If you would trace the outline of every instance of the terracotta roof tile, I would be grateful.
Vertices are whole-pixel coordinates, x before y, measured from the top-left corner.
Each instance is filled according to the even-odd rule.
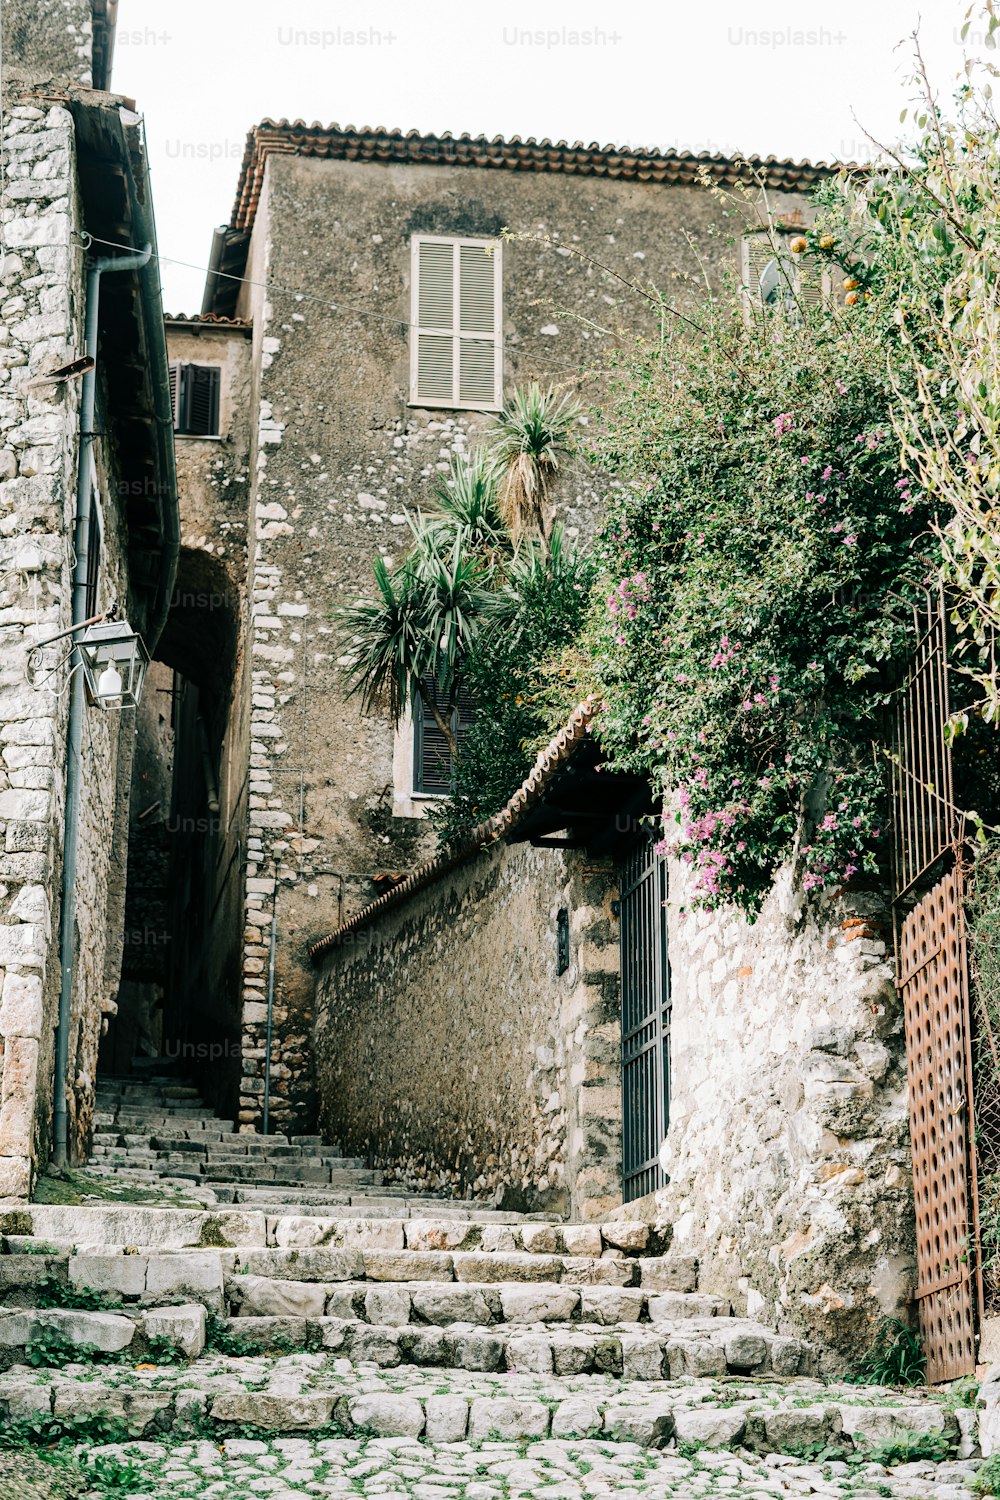
[[[252,329],[252,321],[228,317],[213,313],[200,313],[191,315],[182,312],[174,314],[164,313],[164,324],[186,324],[203,325],[211,328],[228,329],[239,331],[248,331]]]
[[[232,230],[250,230],[255,216],[268,156],[276,152],[355,161],[465,166],[554,173],[695,186],[706,170],[715,182],[728,186],[758,178],[770,189],[805,192],[817,182],[839,170],[838,164],[797,162],[772,156],[739,158],[718,154],[574,142],[498,137],[437,135],[373,128],[266,119],[249,131],[230,226]]]
[[[539,754],[529,775],[500,812],[478,825],[465,836],[439,853],[435,858],[416,868],[407,877],[311,946],[310,955],[314,962],[348,935],[368,925],[390,908],[401,903],[451,870],[467,862],[512,832],[534,804],[552,778],[590,731],[597,704],[591,696],[578,706],[566,724]]]

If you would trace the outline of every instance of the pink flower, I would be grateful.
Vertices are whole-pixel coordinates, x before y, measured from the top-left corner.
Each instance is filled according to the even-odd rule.
[[[856,544],[857,540],[857,534],[850,534],[844,538],[842,544],[845,546],[852,546]]]
[[[825,481],[832,477],[833,471],[832,466],[827,465],[822,472],[821,478]]]
[[[786,412],[780,414],[773,419],[773,423],[776,434],[780,436],[789,431],[794,427],[794,419],[792,413]]]

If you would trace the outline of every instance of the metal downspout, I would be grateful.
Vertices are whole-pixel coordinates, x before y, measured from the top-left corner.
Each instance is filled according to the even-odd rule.
[[[61,1169],[67,1162],[67,1079],[74,959],[75,896],[84,701],[83,679],[79,671],[71,675],[67,744],[66,793],[60,919],[60,947],[61,981],[55,1051],[53,1147],[53,1163]],[[102,257],[91,260],[87,274],[85,326],[85,353],[95,362],[82,378],[76,507],[74,527],[75,561],[73,573],[71,623],[78,627],[86,618],[87,587],[91,513],[94,426],[96,402],[96,368],[100,279],[104,272],[143,268],[150,260],[153,246],[148,242],[143,251],[121,257]]]

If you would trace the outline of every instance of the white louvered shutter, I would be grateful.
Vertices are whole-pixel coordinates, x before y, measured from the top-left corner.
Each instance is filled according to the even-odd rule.
[[[502,363],[500,246],[494,242],[435,238],[416,236],[413,242],[413,303],[411,337],[411,403],[495,410],[501,403]]]
[[[831,294],[831,277],[813,258],[794,255],[786,248],[794,234],[779,231],[772,239],[765,231],[745,235],[742,244],[742,279],[745,294],[750,304],[758,306],[763,298],[770,300],[779,292],[784,279],[788,288],[785,294],[787,301],[794,305],[791,288],[804,308],[814,307]]]

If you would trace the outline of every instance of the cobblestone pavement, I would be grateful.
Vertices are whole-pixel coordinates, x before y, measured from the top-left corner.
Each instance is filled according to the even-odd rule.
[[[388,1500],[580,1500],[613,1495],[616,1500],[699,1500],[703,1497],[737,1496],[742,1500],[800,1496],[881,1497],[892,1500],[970,1500],[969,1482],[978,1468],[977,1462],[907,1463],[888,1468],[872,1463],[810,1462],[778,1455],[766,1456],[705,1450],[686,1456],[673,1452],[651,1452],[630,1444],[589,1441],[434,1446],[406,1438],[369,1440],[281,1438],[267,1442],[234,1438],[220,1446],[206,1441],[170,1446],[146,1442],[89,1449],[87,1460],[108,1475],[118,1469],[122,1479],[112,1492],[140,1500],[203,1500],[245,1500],[249,1496],[280,1500],[309,1496],[376,1496]],[[108,1491],[100,1487],[89,1493],[103,1497]]]

